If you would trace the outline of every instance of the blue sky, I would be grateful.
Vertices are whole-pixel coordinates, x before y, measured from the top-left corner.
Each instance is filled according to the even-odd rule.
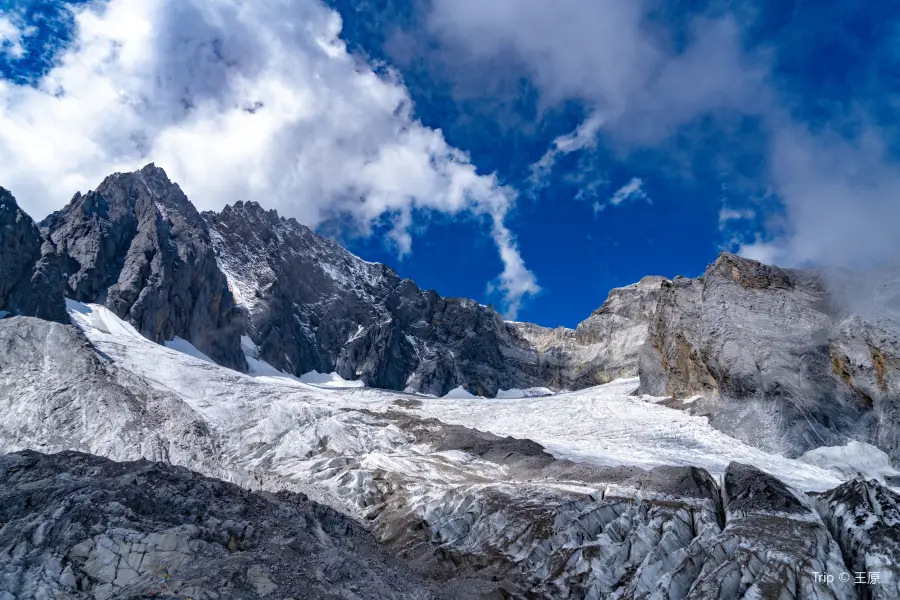
[[[900,214],[897,119],[900,66],[900,5],[843,1],[593,0],[327,0],[294,0],[234,9],[226,0],[121,0],[76,4],[73,14],[60,3],[15,1],[2,4],[0,66],[3,119],[37,126],[0,127],[0,179],[38,219],[77,190],[94,187],[103,173],[153,161],[168,170],[202,209],[251,198],[333,235],[367,260],[383,261],[428,289],[490,302],[520,320],[573,327],[603,302],[609,290],[649,274],[698,276],[722,248],[788,266],[839,264],[859,268],[900,260]],[[97,126],[72,125],[71,113],[81,109]],[[56,156],[55,135],[71,141]]]

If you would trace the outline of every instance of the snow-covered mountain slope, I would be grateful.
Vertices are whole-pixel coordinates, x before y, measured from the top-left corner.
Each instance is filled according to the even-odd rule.
[[[838,534],[838,503],[805,492],[837,487],[844,478],[835,471],[756,450],[709,427],[704,420],[664,406],[655,398],[629,396],[637,381],[621,381],[575,394],[516,400],[444,399],[372,389],[324,389],[288,378],[238,373],[193,355],[150,342],[104,307],[72,305],[71,315],[84,334],[71,327],[20,317],[0,320],[1,449],[79,450],[120,460],[144,457],[166,460],[255,489],[300,491],[345,511],[367,524],[375,536],[429,577],[465,582],[471,597],[598,598],[766,597],[789,592],[799,598],[856,598],[852,585],[825,589],[814,580],[813,572],[838,572],[846,564],[883,564],[883,599],[900,594],[900,553],[887,535],[870,539],[856,532],[851,544]],[[899,498],[883,485],[855,482],[883,496],[882,508],[864,516],[890,530]],[[835,495],[846,503],[849,491]]]

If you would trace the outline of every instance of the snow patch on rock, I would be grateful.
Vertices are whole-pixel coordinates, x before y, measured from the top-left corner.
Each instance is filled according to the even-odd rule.
[[[362,381],[351,380],[347,380],[343,378],[335,372],[329,373],[320,373],[314,370],[302,375],[299,379],[301,382],[322,387],[331,388],[360,388],[365,386]]]
[[[547,387],[533,387],[532,388],[520,389],[514,388],[507,390],[499,390],[496,396],[499,399],[507,399],[524,398],[550,396],[555,393]]]
[[[468,391],[462,386],[453,389],[443,396],[443,398],[454,399],[474,399],[479,397],[472,394]]]
[[[822,447],[811,450],[800,456],[798,460],[825,469],[831,470],[844,478],[848,478],[862,475],[868,478],[875,478],[883,483],[886,477],[895,477],[900,476],[900,472],[891,465],[889,456],[883,451],[872,445],[856,441],[849,441],[846,445]]]

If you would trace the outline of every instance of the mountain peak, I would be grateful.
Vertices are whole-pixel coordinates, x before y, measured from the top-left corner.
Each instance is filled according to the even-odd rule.
[[[794,287],[790,271],[776,266],[766,265],[756,260],[745,258],[729,252],[721,252],[714,263],[707,270],[705,276],[713,278],[722,277],[729,279],[745,288],[752,289],[790,289]]]

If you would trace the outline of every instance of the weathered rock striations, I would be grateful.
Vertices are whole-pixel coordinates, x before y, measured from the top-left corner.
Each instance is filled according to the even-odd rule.
[[[55,321],[68,322],[61,282],[62,275],[59,258],[52,245],[44,239],[33,220],[19,208],[13,196],[6,190],[0,187],[0,318],[5,314],[32,316]]]
[[[823,445],[840,445],[850,437],[872,442],[887,452],[896,461],[900,456],[900,428],[896,425],[900,403],[900,313],[897,309],[896,274],[886,273],[877,305],[860,312],[847,300],[838,281],[830,273],[782,269],[725,253],[698,279],[679,278],[665,284],[640,361],[641,393],[680,398],[701,394],[706,399],[690,404],[689,411],[708,415],[713,425],[729,434],[767,450],[792,455]],[[852,279],[843,283],[844,292]]]
[[[64,269],[68,276],[65,293],[77,301],[104,304],[150,339],[159,343],[181,337],[221,364],[241,370],[247,367],[239,342],[243,324],[223,274],[219,271],[205,222],[178,186],[170,181],[163,170],[151,164],[134,173],[119,173],[106,178],[96,190],[83,195],[78,193],[65,208],[48,217],[40,224],[65,261]]]
[[[547,388],[576,390],[602,384],[617,378],[637,376],[641,350],[647,338],[649,325],[653,318],[666,278],[649,275],[636,284],[612,290],[605,303],[575,329],[561,328],[550,329],[527,323],[509,323],[537,350],[540,379]]]

